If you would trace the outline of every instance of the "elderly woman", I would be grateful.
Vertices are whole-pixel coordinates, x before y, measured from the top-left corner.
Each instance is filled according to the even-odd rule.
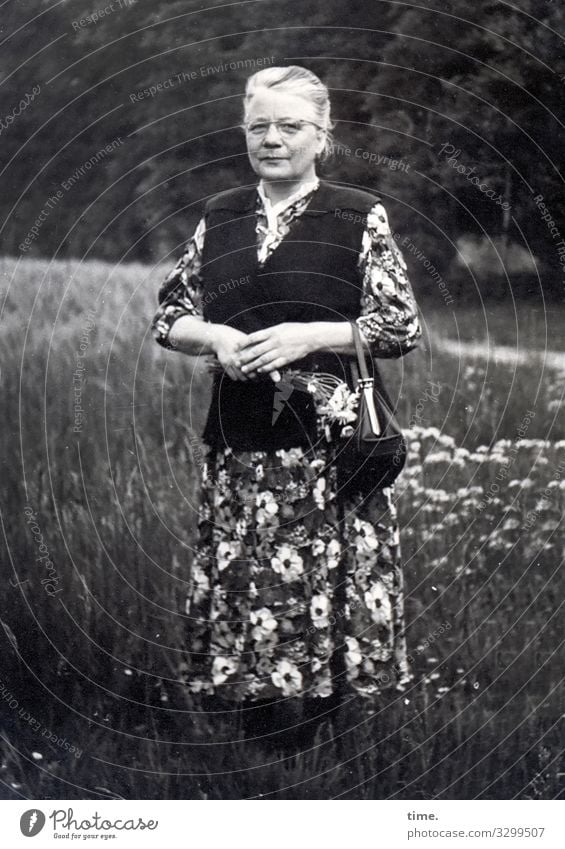
[[[190,355],[209,355],[216,364],[212,396],[203,436],[206,452],[198,520],[199,544],[192,561],[187,602],[187,655],[181,679],[208,704],[245,705],[248,730],[263,734],[275,731],[277,703],[298,707],[304,722],[354,694],[376,705],[385,688],[403,690],[412,677],[407,660],[403,615],[403,579],[399,555],[399,536],[391,488],[376,489],[368,496],[340,490],[327,410],[307,391],[295,391],[286,374],[330,374],[343,383],[354,351],[351,321],[360,329],[364,346],[375,357],[401,357],[414,347],[421,334],[417,310],[404,261],[392,237],[383,205],[372,193],[319,180],[316,165],[332,148],[329,92],[316,75],[299,66],[263,69],[248,79],[244,103],[244,127],[250,164],[260,179],[257,185],[227,190],[210,199],[187,249],[161,287],[153,331],[160,345]]]

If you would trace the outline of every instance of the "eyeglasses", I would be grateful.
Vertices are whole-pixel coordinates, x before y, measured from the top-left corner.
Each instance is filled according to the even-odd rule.
[[[287,139],[291,138],[298,134],[306,125],[311,125],[323,130],[323,128],[314,122],[305,120],[299,120],[297,121],[279,121],[265,122],[261,121],[248,123],[243,125],[248,135],[254,138],[261,138],[266,135],[271,125],[276,127],[281,137]]]

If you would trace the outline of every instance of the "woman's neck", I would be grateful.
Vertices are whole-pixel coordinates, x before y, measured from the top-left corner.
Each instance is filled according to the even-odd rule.
[[[265,194],[273,205],[286,200],[299,191],[300,188],[316,179],[316,174],[314,173],[303,179],[283,181],[284,180],[272,181],[262,180],[263,189]]]

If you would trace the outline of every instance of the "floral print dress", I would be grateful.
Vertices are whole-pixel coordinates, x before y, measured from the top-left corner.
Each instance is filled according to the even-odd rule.
[[[227,701],[259,700],[292,696],[326,697],[337,691],[375,698],[384,688],[404,689],[413,676],[408,664],[404,625],[404,592],[397,520],[392,487],[374,491],[370,497],[337,497],[337,472],[330,443],[314,449],[300,447],[273,451],[238,451],[229,447],[209,448],[203,469],[198,521],[199,545],[190,567],[190,587],[186,601],[187,649],[180,676],[192,692],[219,696]],[[376,357],[397,357],[412,349],[421,335],[418,313],[402,256],[391,234],[384,207],[378,202],[369,213],[358,262],[362,285],[361,314],[356,321]],[[153,332],[158,343],[168,348],[168,333],[175,319],[185,314],[203,318],[199,274],[206,227],[202,218],[182,257],[161,286],[160,306],[153,320]],[[284,202],[271,206],[259,183],[256,210],[257,252],[261,264],[285,237],[293,220],[305,210],[318,184],[316,179]]]

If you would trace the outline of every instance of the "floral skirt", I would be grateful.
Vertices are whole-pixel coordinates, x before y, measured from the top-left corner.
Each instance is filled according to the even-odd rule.
[[[325,697],[333,693],[355,693],[371,698],[390,686],[402,691],[413,677],[408,664],[404,631],[403,578],[399,555],[399,535],[391,489],[376,490],[369,498],[338,496],[337,475],[329,447],[315,450],[295,448],[272,451],[236,451],[230,448],[210,449],[204,465],[198,521],[199,536],[193,561],[186,607],[187,652],[182,664],[182,679],[192,692],[217,696],[228,701],[254,700],[296,696]]]

